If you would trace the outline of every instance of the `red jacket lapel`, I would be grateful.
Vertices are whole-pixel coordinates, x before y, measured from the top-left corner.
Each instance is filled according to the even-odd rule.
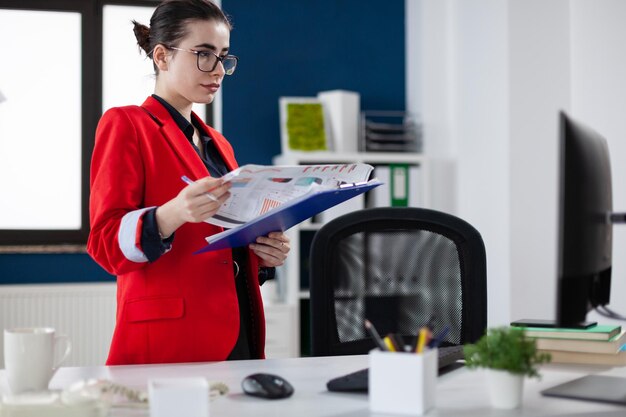
[[[238,164],[235,159],[233,150],[230,144],[223,135],[216,130],[209,126],[200,119],[196,114],[192,112],[192,117],[202,125],[206,132],[213,140],[215,144],[217,149],[226,165],[229,170],[233,170],[237,168]]]
[[[152,97],[148,97],[142,105],[142,106],[160,126],[160,130],[167,141],[178,155],[182,163],[190,169],[187,175],[193,179],[197,179],[205,177],[210,174],[199,156],[196,158],[188,158],[190,152],[196,153],[191,144],[177,125],[169,113],[157,100]]]

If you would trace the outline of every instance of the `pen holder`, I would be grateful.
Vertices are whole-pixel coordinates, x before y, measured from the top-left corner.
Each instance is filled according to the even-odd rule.
[[[209,417],[209,385],[206,379],[198,377],[192,377],[188,378],[171,378],[155,379],[149,380],[148,386],[150,411],[150,417],[170,417],[174,416],[195,417]]]
[[[369,355],[369,396],[370,410],[373,412],[420,415],[435,407],[436,401],[436,387],[438,371],[438,360],[437,349],[431,349],[422,354],[399,352],[386,352],[378,350],[372,350]]]

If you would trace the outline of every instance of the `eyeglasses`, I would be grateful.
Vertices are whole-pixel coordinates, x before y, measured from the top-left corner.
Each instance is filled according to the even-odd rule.
[[[176,47],[169,46],[166,48],[170,49],[192,53],[197,56],[197,68],[203,72],[210,72],[214,71],[218,63],[221,62],[224,68],[226,75],[232,75],[236,68],[238,61],[238,57],[233,55],[226,55],[221,57],[211,51],[197,51],[188,49],[184,49]]]

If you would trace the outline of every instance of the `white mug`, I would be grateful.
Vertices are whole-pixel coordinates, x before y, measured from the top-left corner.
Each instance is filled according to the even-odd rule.
[[[66,335],[55,335],[54,328],[40,327],[4,329],[4,361],[9,387],[14,394],[32,391],[44,391],[48,389],[48,385],[52,377],[62,362],[66,360],[71,351],[71,344]],[[64,352],[59,360],[54,359],[59,356],[60,352]]]

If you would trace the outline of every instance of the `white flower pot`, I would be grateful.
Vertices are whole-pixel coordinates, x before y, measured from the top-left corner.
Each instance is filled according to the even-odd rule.
[[[522,401],[524,376],[519,374],[514,374],[507,371],[491,369],[487,369],[487,379],[489,392],[491,403],[494,408],[505,409],[511,409],[520,407]]]

